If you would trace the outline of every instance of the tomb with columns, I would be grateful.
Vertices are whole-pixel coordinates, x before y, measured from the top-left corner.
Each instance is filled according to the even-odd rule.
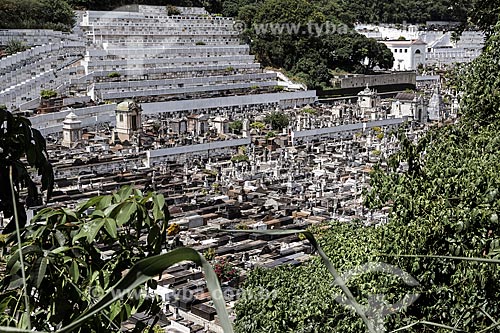
[[[131,100],[126,100],[116,106],[116,115],[115,138],[118,138],[121,142],[127,141],[131,141],[134,136],[142,132],[142,108],[138,104]]]
[[[79,143],[82,137],[82,122],[78,118],[78,116],[71,112],[65,118],[63,122],[63,136],[62,145],[69,148],[73,147],[75,144]]]

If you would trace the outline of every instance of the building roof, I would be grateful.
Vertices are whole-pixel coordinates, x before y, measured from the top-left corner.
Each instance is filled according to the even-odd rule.
[[[78,124],[82,122],[79,119],[78,121],[78,117],[75,113],[71,112],[65,117],[65,118],[63,122],[65,124],[73,123],[74,124],[78,123]]]
[[[395,97],[396,100],[398,100],[413,101],[415,98],[416,94],[415,93],[403,92],[399,92]]]
[[[116,110],[118,111],[122,111],[126,112],[130,110],[130,106],[136,103],[132,100],[125,100],[117,105]]]
[[[419,39],[415,39],[413,40],[389,40],[381,41],[384,43],[393,46],[400,46],[400,47],[416,45],[426,45],[428,44]]]

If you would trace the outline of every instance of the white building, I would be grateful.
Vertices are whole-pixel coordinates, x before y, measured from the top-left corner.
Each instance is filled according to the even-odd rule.
[[[387,25],[372,25],[360,24],[355,27],[356,31],[368,37],[382,41],[386,40],[390,41],[402,38],[409,40],[420,40],[427,44],[426,51],[426,65],[431,65],[440,67],[443,65],[449,65],[455,63],[466,63],[472,61],[480,55],[484,46],[485,36],[483,32],[477,31],[465,31],[461,33],[458,39],[454,38],[452,31],[436,30],[432,29],[420,30],[418,26],[412,25],[403,26]]]
[[[424,98],[412,92],[402,92],[398,93],[392,102],[391,107],[391,111],[390,115],[395,118],[401,118],[406,117],[422,122],[427,122],[428,118],[427,113],[427,107]]]
[[[361,115],[357,115],[363,117],[368,117],[375,120],[381,116],[377,113],[380,103],[380,97],[376,90],[371,90],[368,86],[362,91],[358,93],[358,99],[357,103],[359,107]]]
[[[394,61],[393,70],[402,71],[412,70],[416,70],[419,65],[425,65],[426,61],[426,43],[418,39],[414,40],[394,40],[382,41],[391,51],[394,57]]]

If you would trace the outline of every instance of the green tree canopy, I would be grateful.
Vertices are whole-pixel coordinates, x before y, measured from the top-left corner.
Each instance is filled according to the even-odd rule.
[[[282,112],[273,112],[271,113],[265,117],[264,121],[269,124],[271,125],[272,129],[277,130],[281,130],[286,127],[287,127],[289,123],[289,119],[287,115]]]
[[[63,0],[3,0],[0,4],[0,16],[7,19],[0,20],[0,29],[50,29],[67,31],[71,30],[75,22],[74,13],[67,1]]]
[[[483,54],[473,62],[467,69],[465,79],[460,81],[459,90],[464,91],[464,96],[462,100],[461,111],[467,118],[481,124],[487,124],[498,121],[500,117],[500,79],[498,75],[500,71],[500,21],[496,26],[494,33],[487,42]]]

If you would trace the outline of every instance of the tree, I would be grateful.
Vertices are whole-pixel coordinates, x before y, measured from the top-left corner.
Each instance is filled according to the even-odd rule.
[[[286,127],[287,127],[289,123],[289,119],[287,115],[282,112],[272,112],[265,117],[264,121],[269,124],[271,125],[272,129],[277,130],[281,130]]]
[[[0,21],[0,28],[7,29],[52,29],[66,31],[70,31],[75,23],[75,15],[72,9],[66,0],[3,0],[0,4],[0,15],[10,19]]]
[[[302,78],[308,89],[322,89],[330,85],[330,81],[332,77],[324,59],[316,52],[312,52],[307,54],[299,60],[292,70],[298,77]]]
[[[54,327],[66,326],[93,304],[95,298],[102,296],[105,290],[114,285],[133,264],[146,257],[161,253],[164,248],[170,249],[176,246],[175,226],[167,224],[169,216],[164,197],[150,192],[145,194],[137,189],[128,186],[111,195],[95,197],[82,203],[75,210],[64,208],[43,208],[33,219],[33,223],[22,232],[22,244],[27,285],[30,291],[29,304],[31,311],[31,322],[34,329],[47,331]],[[129,297],[115,302],[81,327],[83,331],[106,331],[119,329],[121,323],[134,313],[144,311],[153,315],[159,312],[159,300],[146,294],[144,287],[140,287]],[[0,313],[0,324],[8,326],[16,325],[26,308],[17,302],[23,288],[16,282],[21,278],[20,271],[19,253],[16,248],[7,243],[4,249],[7,262],[7,272],[0,283],[0,299],[3,308],[10,311]],[[134,331],[142,331],[147,324],[139,322]],[[149,282],[148,287],[155,288],[155,282]],[[111,250],[111,254],[103,255],[102,251]]]
[[[121,74],[118,72],[112,72],[107,75],[110,78],[117,78],[121,77]]]
[[[497,1],[479,0],[473,0],[469,8],[468,15],[468,19],[470,23],[476,26],[481,30],[485,32],[487,37],[491,36],[495,30],[495,26],[499,20],[500,10],[500,6]]]
[[[243,129],[243,125],[242,121],[238,120],[234,121],[229,124],[229,127],[234,134],[238,134],[241,133],[242,127]]]
[[[489,124],[500,119],[500,81],[497,74],[500,69],[500,21],[496,26],[493,34],[486,43],[484,52],[479,58],[475,59],[467,69],[465,79],[459,81],[459,90],[464,91],[464,96],[462,100],[461,113],[471,120],[483,125]]]
[[[10,222],[5,228],[4,233],[12,232],[15,228],[14,217],[14,210],[16,209],[20,225],[23,226],[26,222],[26,213],[24,209],[24,205],[30,207],[42,204],[42,195],[34,181],[32,179],[28,167],[34,168],[41,177],[41,191],[45,191],[47,198],[50,198],[52,192],[54,179],[52,167],[48,160],[45,140],[39,131],[31,127],[30,121],[26,118],[14,115],[8,111],[4,105],[0,109],[0,189],[0,209],[4,214],[5,218],[11,218]],[[27,194],[23,201],[19,194],[20,190],[26,188]],[[11,188],[11,184],[14,195],[12,195]]]
[[[166,7],[167,15],[172,16],[179,15],[181,14],[180,10],[176,7],[172,5],[167,5]]]

